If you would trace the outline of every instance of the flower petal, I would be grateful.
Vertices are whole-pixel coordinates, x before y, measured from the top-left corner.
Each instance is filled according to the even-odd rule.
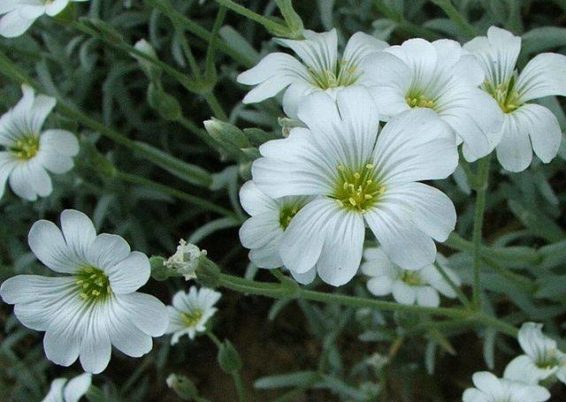
[[[20,36],[32,25],[35,19],[28,19],[21,16],[19,10],[13,10],[3,16],[0,20],[0,35],[1,35],[7,38],[12,38]]]
[[[328,222],[337,210],[337,206],[334,202],[327,199],[317,199],[310,202],[297,213],[285,231],[281,241],[280,254],[285,265],[289,270],[300,274],[305,273],[315,266],[321,255],[326,236],[325,232]]]
[[[394,298],[397,302],[402,304],[411,305],[415,303],[416,297],[416,289],[413,287],[400,280],[398,280],[393,283],[392,288],[392,293]]]
[[[57,129],[51,129],[43,132],[40,137],[40,148],[44,148],[66,156],[74,156],[78,154],[79,150],[79,144],[76,136],[69,131]]]
[[[271,197],[278,198],[285,196],[325,194],[333,186],[333,178],[336,168],[336,160],[330,155],[324,153],[313,141],[312,133],[308,130],[300,128],[294,128],[289,137],[285,139],[268,141],[260,147],[260,151],[264,157],[256,160],[252,166],[252,173],[253,179],[259,189]]]
[[[56,102],[55,98],[50,97],[45,95],[39,95],[35,97],[33,105],[29,113],[31,124],[29,128],[34,133],[39,133],[47,117],[51,112],[55,106]]]
[[[294,279],[299,283],[303,285],[307,285],[313,282],[316,277],[317,271],[316,266],[304,273],[298,273],[294,271],[290,271],[291,274]]]
[[[142,293],[134,292],[136,293],[125,294],[119,295],[118,299],[121,306],[128,311],[130,319],[135,325],[139,329],[150,336],[155,337],[163,335],[168,325],[168,314],[165,305],[155,297]]]
[[[0,152],[0,197],[1,199],[4,193],[7,181],[16,164],[9,152]]]
[[[349,282],[355,275],[359,269],[362,256],[365,233],[364,222],[362,216],[358,213],[341,210],[338,209],[333,215],[328,217],[326,237],[320,257],[316,265],[318,274],[323,281],[334,286],[340,286]],[[327,201],[333,203],[336,208],[335,201]]]
[[[440,116],[464,142],[463,150],[466,160],[471,162],[485,156],[491,152],[499,142],[501,138],[501,128],[503,124],[504,114],[494,99],[485,92],[477,88],[473,88],[457,85],[444,93],[438,104]]]
[[[415,226],[422,231],[438,241],[445,241],[450,233],[454,230],[457,218],[455,208],[449,197],[439,190],[433,187],[420,183],[409,183],[393,187],[385,192],[380,202],[387,202],[396,203],[403,206],[407,214],[407,219]]]
[[[388,122],[377,139],[374,159],[376,167],[386,188],[401,183],[423,180],[440,179],[448,177],[456,169],[458,162],[458,154],[455,140],[447,125],[440,120],[430,109],[415,109],[403,113]]]
[[[277,202],[265,194],[258,188],[254,182],[250,180],[243,184],[239,192],[240,202],[245,211],[252,216],[266,212],[278,211],[279,207]]]
[[[544,53],[536,56],[527,64],[521,73],[517,81],[516,86],[521,103],[531,100],[553,95],[562,96],[566,96],[566,60],[566,56],[554,53]]]
[[[380,52],[367,56],[360,64],[360,68],[363,72],[364,82],[370,89],[382,118],[388,119],[410,108],[406,101],[405,97],[410,87],[412,79],[411,73],[407,65],[399,58],[387,52]]]
[[[278,213],[274,211],[269,211],[253,216],[245,221],[241,227],[239,232],[240,240],[243,246],[249,249],[254,249],[262,247],[274,241],[274,238],[280,235],[283,231],[280,224],[280,218]]]
[[[335,28],[328,32],[318,33],[308,30],[302,31],[306,40],[275,39],[275,42],[292,49],[302,60],[309,67],[318,72],[323,71],[335,71],[336,65],[338,60],[337,47],[337,33]]]
[[[437,291],[429,286],[421,286],[417,288],[416,296],[416,300],[418,305],[428,307],[438,307],[440,303],[440,299]]]
[[[367,287],[370,293],[371,293],[375,296],[384,296],[389,294],[392,292],[393,284],[393,279],[387,276],[378,276],[376,277],[372,277],[367,283]]]
[[[149,352],[152,348],[153,343],[151,337],[137,328],[130,320],[128,311],[122,309],[120,305],[116,303],[110,303],[108,310],[108,316],[107,320],[108,334],[112,345],[125,354],[132,357],[140,357]]]
[[[486,79],[495,85],[507,83],[513,74],[521,47],[521,38],[514,35],[510,32],[500,28],[493,26],[488,29],[487,37],[477,37],[464,45],[464,49],[474,54],[484,70],[486,74]]]
[[[62,212],[60,217],[62,232],[66,242],[70,249],[79,257],[85,260],[88,259],[89,252],[92,245],[96,238],[96,231],[92,222],[88,216],[78,210],[67,209]]]
[[[113,292],[120,295],[127,294],[134,292],[146,283],[149,279],[151,272],[149,260],[146,255],[138,251],[134,251],[115,265],[105,268],[105,272],[109,276],[111,287]]]
[[[111,344],[108,332],[108,319],[107,308],[104,306],[93,306],[82,319],[82,333],[79,359],[83,369],[87,372],[98,374],[105,370],[109,363],[111,355]]]
[[[293,82],[308,81],[308,71],[298,60],[287,54],[278,52],[270,54],[261,60],[255,67],[240,74],[237,79],[238,83],[257,86],[247,94],[243,100],[244,103],[251,103],[260,102],[275,95]]]
[[[38,195],[42,197],[49,195],[52,191],[52,183],[49,176],[37,159],[33,159],[24,163],[20,163],[15,166],[10,175],[9,180],[10,186],[16,195],[30,201],[36,201]]]
[[[43,342],[45,353],[47,358],[55,363],[66,367],[71,365],[77,360],[80,350],[80,344],[82,336],[82,325],[80,319],[81,315],[84,314],[82,300],[77,296],[62,307],[59,311],[56,319],[52,319],[50,324],[46,331]]]
[[[530,164],[532,160],[532,148],[529,138],[528,125],[528,121],[524,121],[522,117],[526,115],[517,114],[516,111],[506,116],[502,130],[502,138],[496,149],[497,157],[501,165],[507,170],[513,172],[519,172],[525,170]]]
[[[534,152],[544,163],[548,163],[557,155],[560,145],[562,137],[561,130],[556,116],[547,108],[536,104],[526,104],[515,111],[514,115],[518,120],[517,124],[520,124],[526,128],[528,132]]]
[[[385,42],[362,32],[358,32],[351,36],[346,45],[343,55],[342,60],[354,66],[369,55],[380,51],[390,46]]]
[[[392,46],[386,49],[385,52],[392,54],[402,60],[408,68],[411,73],[412,82],[427,83],[431,82],[435,74],[438,61],[436,48],[431,43],[423,39],[417,38],[406,40],[401,46]]]
[[[343,124],[344,133],[340,133],[345,137],[348,158],[341,161],[351,166],[359,166],[368,162],[375,145],[379,128],[379,116],[377,107],[369,93],[363,87],[349,87],[339,92],[337,96],[337,105]]]
[[[130,247],[126,241],[121,236],[103,233],[97,236],[88,249],[86,257],[89,263],[98,268],[103,269],[112,267],[128,257],[130,253]]]
[[[315,87],[307,81],[301,81],[297,80],[290,85],[285,92],[283,98],[282,103],[283,109],[286,115],[293,119],[299,119],[298,115],[299,107],[301,103],[308,95],[321,89]]]
[[[375,248],[369,248],[365,250],[363,256],[366,261],[362,264],[361,269],[362,273],[369,276],[382,276],[395,277],[397,269],[381,248],[377,247]]]
[[[406,213],[402,207],[398,205],[387,203],[381,203],[378,208],[374,208],[365,214],[366,221],[382,247],[387,256],[396,264],[405,269],[419,269],[433,262],[436,255],[436,248],[434,243],[430,237],[421,231],[410,222]]]
[[[67,384],[64,390],[64,402],[78,402],[82,396],[86,394],[90,387],[92,382],[92,377],[90,373],[84,373],[70,380]]]
[[[33,224],[28,235],[28,243],[35,256],[44,264],[55,272],[66,273],[73,273],[78,270],[82,261],[69,247],[65,241],[60,229],[54,223],[44,220],[39,220]]]

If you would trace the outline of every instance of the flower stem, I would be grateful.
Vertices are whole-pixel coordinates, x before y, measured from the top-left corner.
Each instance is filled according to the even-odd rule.
[[[238,220],[238,218],[234,212],[219,206],[205,199],[200,198],[182,191],[137,175],[116,171],[115,173],[115,177],[123,181],[124,181],[152,188],[162,193],[170,195],[206,210],[228,217]]]
[[[480,280],[481,262],[481,252],[482,232],[484,217],[486,202],[486,196],[488,184],[489,170],[491,156],[489,155],[479,161],[475,191],[476,191],[476,199],[474,216],[473,237],[474,274],[473,279],[473,302],[474,306],[478,311],[481,307],[481,284]]]
[[[466,19],[452,3],[450,0],[432,0],[432,2],[439,6],[444,12],[460,29],[463,35],[470,39],[477,35],[477,31]]]
[[[290,285],[289,280],[278,283],[272,283],[260,282],[237,277],[232,275],[220,274],[220,286],[243,293],[263,296],[277,299],[288,298],[298,298],[330,304],[338,304],[346,306],[362,308],[370,308],[383,311],[403,311],[440,316],[476,323],[492,327],[510,336],[516,336],[518,330],[511,325],[494,317],[489,316],[484,313],[457,308],[427,307],[415,305],[407,305],[368,298],[309,290],[301,288],[298,284]]]
[[[285,32],[288,28],[276,22],[245,7],[231,0],[216,0],[219,4],[253,21],[258,23],[263,26],[269,31],[273,33],[276,32]]]

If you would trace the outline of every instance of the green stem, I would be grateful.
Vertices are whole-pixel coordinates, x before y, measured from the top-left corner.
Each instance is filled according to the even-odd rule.
[[[285,283],[268,283],[249,280],[226,274],[219,274],[220,286],[243,293],[258,295],[279,299],[284,298],[297,298],[331,304],[338,304],[346,306],[362,308],[370,308],[383,311],[402,311],[439,316],[468,321],[486,325],[497,329],[501,332],[516,337],[517,329],[511,325],[481,312],[470,311],[457,308],[427,307],[415,305],[407,305],[367,298],[331,293],[327,293],[304,289],[297,285],[292,287]]]
[[[517,262],[533,264],[535,265],[541,262],[542,258],[540,254],[536,250],[526,247],[491,247],[481,246],[481,253],[482,257],[489,258],[499,259],[511,262]],[[443,244],[455,250],[467,252],[473,254],[474,250],[474,246],[473,242],[467,241],[454,232],[449,237]]]
[[[168,12],[170,16],[176,18],[179,23],[182,24],[184,29],[201,39],[207,42],[210,42],[213,34],[171,7]],[[220,41],[216,44],[217,49],[229,56],[242,66],[246,67],[250,67],[254,64],[235,49],[229,46],[224,41]],[[145,0],[152,7],[162,10],[162,3],[158,0]]]
[[[227,121],[228,117],[224,111],[218,100],[212,92],[206,95],[205,94],[205,99],[216,117],[221,120]]]
[[[239,370],[232,373],[231,374],[236,390],[238,397],[239,402],[246,402],[247,400],[245,393],[245,390],[242,377],[240,372]]]
[[[466,19],[454,6],[450,0],[432,0],[432,2],[439,6],[445,13],[460,29],[463,35],[470,39],[477,35],[477,31]]]
[[[247,400],[245,393],[245,389],[243,383],[240,371],[241,370],[237,370],[230,373],[234,383],[236,390],[238,396],[239,402],[246,402]],[[213,342],[219,351],[222,348],[223,344],[214,333],[213,334],[210,330],[205,333]]]
[[[375,8],[384,16],[393,21],[397,24],[397,28],[412,36],[422,37],[429,40],[433,40],[440,39],[442,36],[434,31],[412,23],[406,20],[404,16],[393,9],[383,2],[383,0],[375,0],[374,3]]]
[[[117,171],[114,173],[118,179],[135,184],[141,185],[155,189],[165,194],[167,194],[209,211],[214,212],[227,217],[238,219],[235,213],[217,205],[209,201],[170,187],[143,177],[123,172]]]
[[[475,192],[476,190],[476,197],[474,217],[473,236],[474,275],[473,276],[473,303],[476,309],[481,309],[481,283],[480,279],[481,263],[481,252],[482,232],[484,217],[486,202],[486,197],[488,185],[489,169],[491,156],[489,155],[479,161]]]
[[[262,25],[269,31],[273,33],[279,32],[282,33],[287,31],[287,27],[276,22],[262,15],[258,14],[247,8],[230,0],[216,0],[219,4],[249,19]]]
[[[211,34],[211,37],[207,51],[206,58],[206,68],[205,70],[207,78],[216,76],[215,61],[216,50],[218,42],[218,35],[224,21],[227,11],[226,7],[220,6],[215,20]]]
[[[434,267],[437,269],[444,279],[450,286],[453,289],[457,296],[459,300],[465,307],[469,307],[470,305],[470,301],[462,291],[458,285],[454,282],[446,272],[446,271],[440,264],[436,263],[434,263]]]

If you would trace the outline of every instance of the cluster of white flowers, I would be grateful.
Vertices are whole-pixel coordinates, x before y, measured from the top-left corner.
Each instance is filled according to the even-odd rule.
[[[395,299],[404,303],[438,305],[438,291],[453,298],[454,291],[432,265],[437,257],[434,241],[444,242],[455,226],[456,212],[450,199],[439,190],[420,181],[444,179],[453,174],[458,164],[458,145],[462,144],[463,157],[470,162],[486,156],[495,149],[503,167],[514,172],[529,167],[533,150],[544,163],[549,162],[557,153],[561,135],[556,118],[544,107],[526,102],[543,96],[566,95],[566,55],[542,54],[533,59],[518,78],[514,72],[521,39],[502,29],[490,27],[487,37],[478,37],[463,46],[452,40],[411,39],[398,46],[391,46],[363,33],[353,34],[340,58],[336,30],[325,33],[304,32],[304,40],[276,39],[277,43],[292,49],[303,62],[283,52],[269,54],[253,68],[239,75],[238,82],[255,86],[244,99],[244,103],[259,102],[284,90],[283,109],[289,117],[300,121],[287,138],[269,141],[260,147],[261,157],[252,164],[252,180],[243,186],[240,193],[241,204],[251,216],[240,229],[241,244],[250,249],[250,259],[260,268],[285,266],[300,283],[310,283],[318,274],[323,281],[335,286],[346,284],[359,271],[367,226],[379,243],[382,256],[379,269],[366,265],[367,274],[381,278],[370,281],[370,291],[379,296],[393,292]],[[460,281],[451,273],[454,285]]]
[[[38,196],[44,197],[52,193],[52,182],[47,171],[57,174],[65,173],[73,167],[73,156],[77,155],[79,147],[76,137],[68,131],[57,129],[41,130],[45,120],[56,104],[55,99],[44,95],[35,96],[34,90],[30,86],[22,85],[23,97],[17,104],[0,118],[0,145],[6,149],[0,152],[0,199],[3,195],[7,180],[14,193],[22,198],[32,201],[36,200]]]
[[[70,2],[88,1],[86,0],[1,0],[0,5],[0,35],[11,38],[19,36],[26,32],[35,21],[37,19],[43,15],[47,15],[51,17],[58,15],[67,7]]]
[[[474,374],[473,381],[475,388],[467,389],[463,395],[463,402],[539,402],[548,400],[550,396],[549,390],[538,384],[542,382],[551,384],[557,379],[566,385],[566,354],[559,350],[555,341],[542,333],[542,324],[527,322],[522,325],[518,335],[518,341],[525,354],[518,356],[508,364],[501,379],[488,372],[479,372]]]

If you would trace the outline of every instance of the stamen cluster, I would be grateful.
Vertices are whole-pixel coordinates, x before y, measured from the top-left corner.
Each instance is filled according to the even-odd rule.
[[[386,189],[376,179],[376,172],[374,164],[368,163],[358,169],[353,170],[343,165],[337,167],[338,173],[338,177],[336,189],[333,196],[342,208],[363,213],[376,204]]]
[[[102,270],[92,266],[88,266],[80,270],[76,276],[77,278],[76,284],[79,286],[80,292],[79,294],[82,299],[88,302],[97,302],[106,300],[112,293],[109,278]]]

